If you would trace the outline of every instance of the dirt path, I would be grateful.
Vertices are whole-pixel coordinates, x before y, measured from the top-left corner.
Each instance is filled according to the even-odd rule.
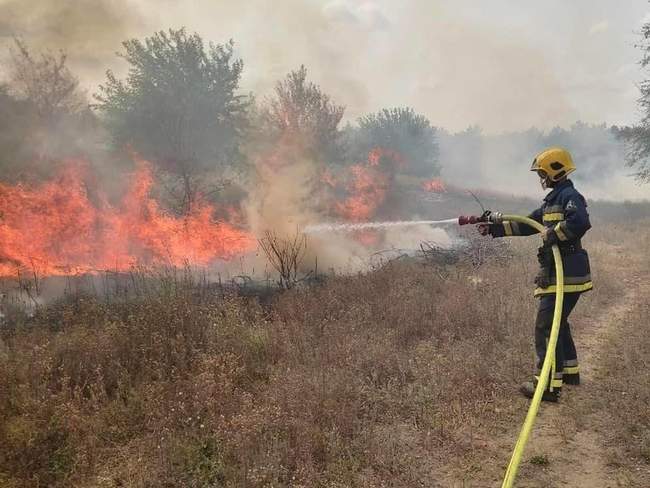
[[[565,386],[564,397],[559,405],[544,405],[540,411],[532,437],[527,448],[528,458],[536,456],[540,464],[523,466],[518,482],[520,486],[590,488],[605,488],[621,486],[616,480],[617,475],[614,469],[608,465],[603,439],[597,431],[598,416],[602,414],[598,399],[599,389],[593,383],[593,379],[598,370],[600,360],[606,349],[607,337],[613,332],[612,328],[621,323],[627,311],[633,307],[639,296],[640,290],[637,286],[629,288],[624,297],[611,307],[603,318],[587,328],[588,332],[580,335],[578,339],[580,356],[582,385],[577,387]],[[579,406],[581,412],[588,411],[587,416],[576,417],[575,409]]]
[[[649,288],[640,275],[627,280],[625,294],[613,304],[596,320],[584,327],[578,337],[582,386],[566,386],[560,405],[543,405],[527,448],[525,459],[535,459],[535,463],[522,463],[517,486],[530,487],[606,488],[628,486],[625,473],[609,463],[604,439],[599,429],[607,415],[611,415],[599,397],[600,389],[594,379],[608,349],[609,339],[626,320],[626,315],[642,299],[646,299]]]
[[[525,450],[515,486],[519,488],[602,488],[650,486],[639,480],[650,479],[650,471],[642,478],[632,470],[640,468],[625,463],[618,464],[613,454],[622,447],[613,443],[613,414],[608,401],[612,393],[601,377],[611,378],[613,372],[605,370],[615,351],[612,344],[620,343],[622,333],[633,330],[638,324],[630,323],[631,313],[650,296],[650,284],[646,279],[648,267],[647,255],[637,252],[629,252],[632,247],[600,243],[594,257],[595,268],[599,270],[598,290],[582,298],[573,318],[578,328],[574,330],[581,370],[582,386],[565,385],[559,404],[542,403],[533,431]],[[443,469],[442,486],[450,488],[499,488],[529,402],[518,395],[513,386],[513,415],[507,422],[488,428],[474,445],[482,444],[481,448],[471,451],[468,455],[449,462]]]

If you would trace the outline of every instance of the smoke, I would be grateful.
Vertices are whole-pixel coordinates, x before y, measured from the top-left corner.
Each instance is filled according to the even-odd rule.
[[[430,118],[433,124],[458,130],[471,124],[478,124],[490,131],[504,130],[539,125],[567,124],[576,119],[576,114],[564,96],[561,85],[541,51],[495,29],[455,17],[444,2],[419,1],[396,4],[392,2],[350,1],[309,2],[298,0],[271,3],[261,0],[248,0],[245,9],[236,4],[198,0],[188,9],[185,5],[166,3],[157,26],[185,24],[212,39],[222,41],[227,37],[234,38],[247,65],[245,87],[263,95],[271,90],[274,81],[301,64],[306,64],[314,80],[322,86],[339,102],[347,107],[346,117],[350,120],[388,106],[413,106]],[[144,10],[150,10],[151,4],[143,0]]]
[[[577,123],[567,129],[556,128],[550,131],[532,129],[522,132],[512,132],[495,135],[485,134],[475,127],[455,134],[439,131],[440,154],[443,180],[458,186],[500,192],[509,195],[523,196],[538,199],[543,195],[537,176],[529,171],[533,158],[546,147],[559,146],[567,148],[571,152],[577,169],[570,177],[589,200],[637,200],[650,198],[650,187],[637,183],[632,174],[632,170],[625,165],[625,146],[607,126]]]
[[[4,0],[0,4],[0,35],[21,35],[37,47],[60,47],[69,51],[72,65],[92,91],[103,78],[104,68],[111,68],[121,75],[126,67],[114,55],[123,39],[148,35],[155,30],[184,26],[218,43],[233,38],[246,65],[244,88],[263,95],[270,92],[275,81],[303,63],[309,68],[311,77],[346,107],[348,120],[388,106],[412,106],[429,117],[434,125],[457,131],[477,123],[489,132],[570,124],[582,115],[568,97],[563,75],[550,63],[548,54],[530,42],[523,25],[506,31],[493,23],[488,12],[484,20],[466,16],[465,7],[451,8],[447,2],[423,0],[407,2],[334,0],[320,1],[288,0],[277,2],[254,0],[239,2],[204,0],[181,2],[169,0],[36,0],[28,2]]]
[[[419,248],[420,243],[425,241],[447,246],[451,241],[443,229],[435,229],[426,223],[406,228],[394,228],[390,226],[367,234],[344,231],[316,233],[309,232],[310,226],[331,220],[334,201],[328,185],[323,182],[323,167],[296,151],[296,145],[288,145],[258,159],[249,198],[245,205],[247,221],[253,234],[262,239],[266,231],[272,231],[281,239],[290,240],[298,233],[307,231],[307,251],[303,261],[304,270],[312,270],[316,262],[321,269],[351,272],[367,269],[370,257],[375,253],[394,250],[411,250]],[[247,264],[250,268],[265,269],[264,256],[251,256]],[[355,229],[362,232],[367,229]]]
[[[120,42],[141,31],[142,25],[138,2],[131,0],[31,0],[27,2],[20,0],[0,0],[0,44],[9,44],[14,36],[23,39],[35,50],[65,50],[69,55],[70,68],[85,82],[87,88],[94,90],[95,84],[102,79],[105,70],[120,47]]]

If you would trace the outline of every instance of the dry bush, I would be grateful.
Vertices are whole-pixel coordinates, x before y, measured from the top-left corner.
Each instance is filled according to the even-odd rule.
[[[286,238],[279,236],[273,231],[267,230],[259,241],[260,246],[264,252],[270,264],[279,273],[278,284],[281,288],[288,289],[293,288],[298,281],[298,272],[301,264],[306,252],[307,246],[306,235],[297,231],[292,237]]]
[[[505,239],[498,239],[486,238],[478,234],[472,225],[470,229],[461,229],[459,237],[451,248],[443,247],[435,243],[423,242],[420,247],[422,256],[426,262],[435,266],[453,264],[460,262],[470,263],[477,268],[488,263],[505,265],[514,255],[511,242]]]

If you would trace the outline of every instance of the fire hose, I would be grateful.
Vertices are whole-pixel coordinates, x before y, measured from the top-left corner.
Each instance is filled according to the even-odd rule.
[[[556,276],[556,296],[553,320],[550,335],[542,368],[531,403],[516,443],[508,466],[505,473],[502,488],[509,488],[513,487],[525,447],[528,441],[537,415],[544,391],[548,384],[551,370],[555,368],[554,359],[561,319],[564,294],[564,274],[560,251],[557,245],[553,245],[552,250],[555,264]],[[544,230],[544,226],[531,218],[517,215],[503,214],[496,212],[485,211],[480,217],[472,216],[462,216],[458,218],[458,225],[486,223],[501,223],[505,221],[512,221],[525,224],[541,232]]]

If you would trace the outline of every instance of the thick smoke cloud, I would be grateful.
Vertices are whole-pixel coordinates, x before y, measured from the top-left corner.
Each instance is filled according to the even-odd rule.
[[[156,30],[183,27],[197,32],[207,41],[222,43],[233,38],[237,56],[245,60],[242,91],[254,93],[259,102],[272,93],[275,82],[304,63],[311,79],[347,109],[344,121],[354,123],[358,117],[389,107],[412,107],[439,128],[438,140],[443,179],[452,184],[538,198],[542,195],[536,178],[528,170],[533,155],[549,144],[562,144],[574,152],[579,169],[574,178],[589,198],[648,198],[648,188],[635,185],[623,163],[623,148],[606,129],[567,134],[552,127],[569,127],[577,121],[620,123],[623,110],[615,107],[634,98],[629,57],[615,70],[607,59],[616,59],[611,40],[617,25],[630,20],[599,15],[592,20],[579,8],[552,1],[545,8],[529,6],[529,19],[516,7],[503,7],[510,2],[496,1],[488,13],[475,9],[478,2],[415,0],[410,2],[334,0],[248,0],[241,2],[206,0],[0,0],[0,44],[9,45],[13,36],[23,38],[35,51],[64,49],[69,55],[69,68],[80,77],[83,86],[92,94],[105,79],[106,68],[122,78],[128,66],[116,55],[125,39],[146,37]],[[313,184],[321,179],[321,170],[308,159],[270,170],[260,163],[257,178],[245,206],[246,220],[257,238],[269,229],[290,237],[296,230],[328,218],[313,204]],[[370,252],[383,250],[344,236],[311,236],[308,265],[318,257],[322,267],[364,267],[360,260]],[[423,240],[450,243],[446,233],[424,227],[389,231],[380,246],[414,248]],[[536,32],[558,31],[542,40],[527,31],[526,26],[536,26]],[[555,19],[560,11],[566,15],[545,31],[542,20]],[[555,60],[554,55],[567,50],[574,54]],[[98,153],[89,140],[87,153]],[[262,258],[252,266],[267,266]]]
[[[259,0],[245,1],[245,8],[198,0],[190,11],[170,3],[162,18],[171,23],[183,22],[210,38],[222,39],[231,35],[237,42],[248,67],[246,85],[260,94],[271,90],[273,81],[300,64],[305,64],[316,81],[328,90],[336,100],[346,105],[348,119],[389,106],[413,106],[429,117],[434,125],[457,129],[476,123],[491,131],[519,128],[542,124],[546,127],[570,123],[577,115],[565,98],[555,73],[546,63],[543,53],[495,30],[476,24],[465,24],[452,16],[442,2],[354,2],[350,1],[310,2],[293,0],[271,3]]]

